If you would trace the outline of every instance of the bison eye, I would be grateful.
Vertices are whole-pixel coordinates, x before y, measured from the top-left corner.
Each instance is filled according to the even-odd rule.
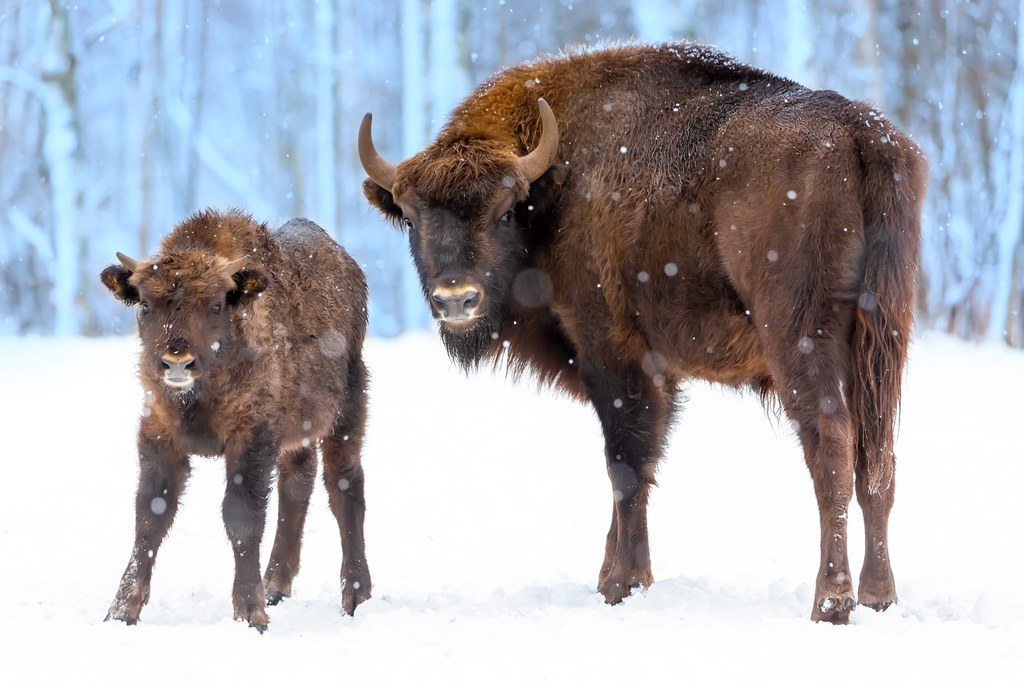
[[[147,314],[151,312],[151,306],[146,302],[141,302],[140,307],[143,314]]]
[[[407,229],[411,230],[415,228],[415,226],[411,220],[409,218],[405,217],[404,219],[403,217],[404,225]]]
[[[210,307],[210,311],[215,314],[219,314],[221,312],[222,308],[221,304],[217,303],[219,304],[215,304]]]
[[[512,211],[510,210],[504,213],[500,218],[500,222],[507,223],[511,221],[512,215]]]

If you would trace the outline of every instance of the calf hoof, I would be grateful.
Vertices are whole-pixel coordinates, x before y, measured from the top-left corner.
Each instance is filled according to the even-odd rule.
[[[246,621],[250,627],[257,629],[260,633],[265,632],[269,623],[269,618],[266,613],[263,602],[262,595],[259,601],[244,602],[236,599],[234,607],[234,619],[237,621]]]
[[[654,582],[653,578],[649,573],[640,577],[616,577],[613,571],[599,581],[598,590],[605,598],[605,602],[612,605],[619,604],[627,597],[631,595],[633,589],[645,590]]]
[[[848,624],[850,613],[856,608],[856,602],[850,597],[827,596],[818,600],[812,610],[811,619],[815,622],[828,622],[834,624]]]
[[[111,605],[103,622],[114,620],[121,621],[129,625],[134,625],[138,622],[144,601],[140,594],[134,594],[124,598],[120,596],[116,597]]]
[[[127,625],[131,626],[138,624],[138,619],[129,617],[124,614],[115,614],[112,608],[104,618],[104,622],[115,620],[123,622]]]
[[[342,588],[342,606],[346,614],[352,617],[357,606],[367,600],[371,598],[371,586],[369,576],[361,580],[344,580]]]
[[[281,600],[292,596],[292,579],[286,577],[278,570],[272,570],[273,565],[268,568],[263,581],[266,598],[266,604],[272,606],[277,605]]]

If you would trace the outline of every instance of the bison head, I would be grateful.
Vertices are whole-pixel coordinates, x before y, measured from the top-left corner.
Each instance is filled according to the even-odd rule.
[[[498,337],[510,306],[520,303],[512,293],[537,286],[523,272],[539,274],[529,268],[530,224],[551,202],[556,190],[564,182],[565,168],[554,166],[559,144],[558,124],[547,102],[539,100],[541,127],[538,145],[525,156],[518,156],[513,143],[502,140],[501,131],[474,130],[452,124],[432,146],[397,165],[385,161],[376,150],[371,136],[371,114],[365,114],[359,131],[358,152],[363,166],[369,176],[362,187],[369,201],[408,234],[411,254],[426,298],[450,355],[464,366],[476,365]],[[528,292],[524,299],[537,299]]]
[[[233,260],[200,251],[186,251],[179,253],[169,253],[151,260],[138,262],[118,252],[117,257],[122,265],[109,265],[101,274],[101,280],[116,298],[130,306],[137,306],[137,323],[143,348],[140,369],[142,376],[183,402],[192,401],[199,395],[203,380],[216,366],[216,358],[230,348],[231,310],[245,305],[266,288],[266,279],[259,271],[244,268],[245,257]]]

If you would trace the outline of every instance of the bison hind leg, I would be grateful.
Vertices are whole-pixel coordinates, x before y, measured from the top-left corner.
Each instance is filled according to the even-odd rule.
[[[338,523],[343,555],[340,576],[343,611],[352,616],[356,607],[371,597],[371,580],[366,558],[364,532],[365,503],[364,488],[364,473],[361,461],[362,445],[366,427],[368,374],[361,358],[351,360],[348,380],[347,395],[331,434],[323,439],[323,479],[328,495],[330,507]]]
[[[897,601],[896,588],[888,552],[888,521],[894,498],[895,478],[891,479],[888,485],[877,491],[872,492],[869,488],[869,477],[866,467],[866,459],[862,451],[858,453],[856,475],[856,496],[864,518],[865,546],[863,566],[858,583],[858,602],[862,605],[877,611],[883,611]]]
[[[273,548],[264,576],[267,605],[275,605],[283,599],[292,595],[292,581],[299,571],[302,535],[317,468],[316,454],[312,447],[304,447],[297,450],[282,454],[279,463],[278,492],[279,501],[278,522]]]

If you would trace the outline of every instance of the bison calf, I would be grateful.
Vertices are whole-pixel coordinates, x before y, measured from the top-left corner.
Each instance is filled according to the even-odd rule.
[[[264,607],[290,595],[292,581],[298,570],[302,530],[316,472],[316,448],[319,443],[324,461],[323,477],[340,530],[343,553],[341,576],[343,609],[349,613],[370,596],[371,584],[363,546],[364,480],[360,457],[367,410],[367,371],[361,355],[367,322],[367,289],[363,273],[351,257],[314,223],[297,218],[273,232],[240,212],[207,211],[193,215],[164,238],[159,255],[139,262],[118,253],[121,264],[106,267],[100,279],[118,300],[135,307],[141,344],[140,373],[146,395],[138,436],[140,471],[136,502],[136,532],[131,557],[106,618],[135,623],[148,599],[155,556],[171,525],[190,470],[188,455],[223,456],[227,467],[222,518],[235,555],[234,616],[263,632],[269,621]],[[278,469],[279,521],[271,558],[262,581],[259,574],[259,550],[275,463]]]

